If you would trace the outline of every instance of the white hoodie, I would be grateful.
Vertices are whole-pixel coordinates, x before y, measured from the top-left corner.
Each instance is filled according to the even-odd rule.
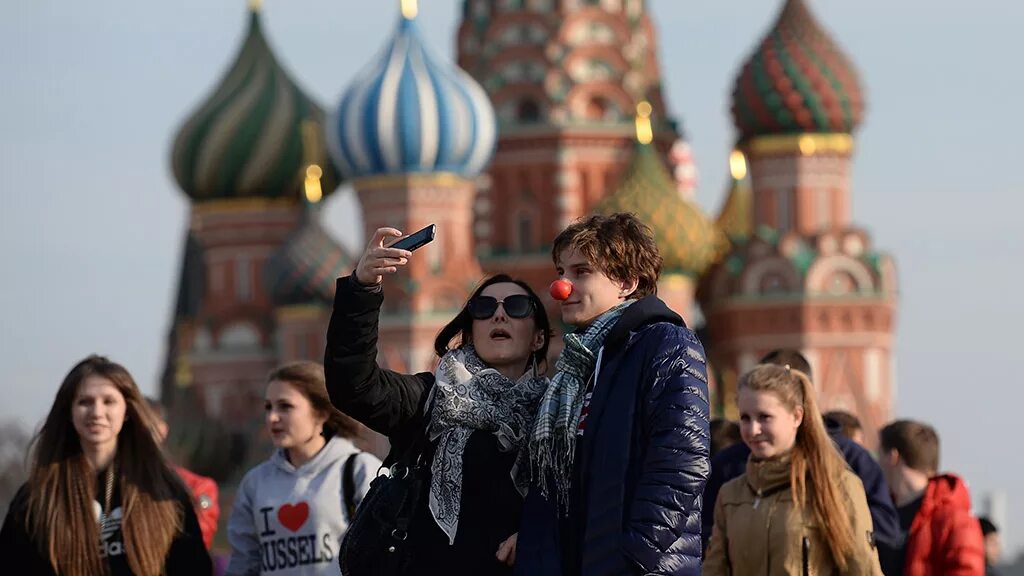
[[[350,521],[345,510],[343,483],[343,468],[348,457],[359,452],[349,440],[333,437],[316,456],[297,469],[288,461],[283,450],[276,450],[270,459],[250,470],[240,483],[228,525],[228,537],[232,551],[226,574],[232,576],[272,575],[277,576],[308,575],[339,575],[338,556],[340,545]],[[356,487],[354,500],[357,505],[366,493],[381,464],[377,458],[367,452],[356,455],[353,473]]]

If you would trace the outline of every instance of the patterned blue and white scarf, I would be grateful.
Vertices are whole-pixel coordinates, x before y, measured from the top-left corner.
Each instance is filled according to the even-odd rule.
[[[548,378],[536,375],[532,369],[514,382],[480,360],[472,346],[468,345],[449,352],[442,358],[435,373],[435,383],[428,404],[433,401],[433,408],[427,430],[429,440],[438,442],[432,465],[432,475],[429,498],[429,507],[436,522],[453,545],[458,526],[462,493],[463,454],[470,435],[477,430],[493,433],[497,438],[501,450],[520,454],[524,451],[539,399],[548,384]],[[513,481],[528,469],[517,466],[512,469]]]

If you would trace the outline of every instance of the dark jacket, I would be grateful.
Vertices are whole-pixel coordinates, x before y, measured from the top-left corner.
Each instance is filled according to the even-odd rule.
[[[28,534],[25,522],[29,496],[27,486],[22,486],[12,501],[0,532],[0,554],[6,565],[17,568],[17,573],[35,576],[55,576],[54,572],[47,558]],[[182,487],[179,501],[184,514],[183,531],[173,540],[165,564],[165,575],[170,576],[207,576],[213,573],[212,561],[203,542],[203,535],[189,496]],[[106,552],[111,576],[132,576],[124,551],[122,531],[118,520],[106,534],[101,534],[101,545]],[[114,501],[120,501],[120,491],[115,488]],[[111,513],[116,519],[118,508]]]
[[[825,421],[829,435],[839,449],[847,463],[863,484],[868,508],[871,512],[871,523],[874,528],[874,540],[878,544],[883,570],[887,566],[885,559],[898,548],[902,539],[899,534],[899,520],[882,468],[863,447],[843,435],[839,426],[832,422]],[[724,484],[741,475],[751,454],[751,449],[741,442],[720,451],[711,462],[711,477],[703,495],[706,504],[699,521],[703,527],[703,541],[707,547],[715,521],[713,513],[718,493]]]
[[[537,489],[532,489],[525,505],[518,539],[516,574],[525,576],[654,574],[675,575],[699,575],[701,559],[700,526],[701,496],[709,471],[709,410],[707,381],[703,347],[695,335],[662,301],[651,295],[628,307],[607,337],[583,435],[577,444],[576,471],[569,498],[575,503],[568,520],[560,519],[553,496],[546,500]]]
[[[901,541],[898,516],[880,466],[866,449],[843,435],[837,426],[829,425],[828,432],[852,470],[862,481],[867,498],[874,529],[874,535],[880,554],[883,558],[896,549]],[[713,512],[718,492],[726,482],[744,473],[750,453],[749,448],[741,442],[724,449],[712,459],[711,475],[704,492],[705,511],[702,515],[703,535],[705,546],[711,535],[714,522]],[[883,568],[887,565],[883,559]]]
[[[381,369],[376,362],[379,312],[384,298],[380,291],[367,290],[356,285],[349,276],[338,280],[333,313],[328,330],[325,368],[327,387],[333,404],[345,413],[389,438],[392,448],[385,462],[387,466],[407,452],[425,432],[424,405],[435,380],[432,373],[409,375]],[[484,575],[511,574],[511,569],[498,562],[495,555],[501,542],[517,531],[523,502],[512,480],[511,473],[516,453],[501,451],[496,437],[490,433],[475,430],[465,447],[459,525],[453,545],[429,513],[427,494],[422,495],[408,534],[413,553],[415,574]],[[435,448],[432,444],[424,455],[428,463]]]

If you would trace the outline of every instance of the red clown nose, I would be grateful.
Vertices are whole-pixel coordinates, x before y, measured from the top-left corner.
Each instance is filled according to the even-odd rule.
[[[572,283],[564,279],[560,279],[550,283],[549,292],[553,299],[560,301],[565,301],[570,295],[572,293],[573,287]]]

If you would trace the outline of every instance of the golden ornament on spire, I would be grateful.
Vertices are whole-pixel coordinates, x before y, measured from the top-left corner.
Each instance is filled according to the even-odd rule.
[[[653,130],[650,118],[652,111],[652,107],[650,103],[646,101],[641,101],[636,108],[636,136],[638,142],[645,145],[651,143],[653,139]]]
[[[248,6],[251,12],[259,12],[262,6],[262,0],[248,0]]]
[[[404,19],[411,20],[417,17],[418,11],[418,4],[417,0],[401,0],[401,12]]]
[[[321,179],[323,172],[322,168],[316,163],[320,156],[320,146],[317,123],[311,120],[304,120],[301,127],[303,142],[304,159],[307,166],[305,171],[304,192],[307,201],[312,204],[318,203],[323,198]]]
[[[304,185],[304,191],[306,199],[310,204],[316,204],[322,200],[323,194],[320,179],[322,175],[322,170],[317,164],[312,164],[307,167]]]
[[[741,180],[745,178],[747,174],[747,165],[745,155],[739,150],[734,150],[730,155],[729,160],[729,164],[732,177],[735,180]]]

